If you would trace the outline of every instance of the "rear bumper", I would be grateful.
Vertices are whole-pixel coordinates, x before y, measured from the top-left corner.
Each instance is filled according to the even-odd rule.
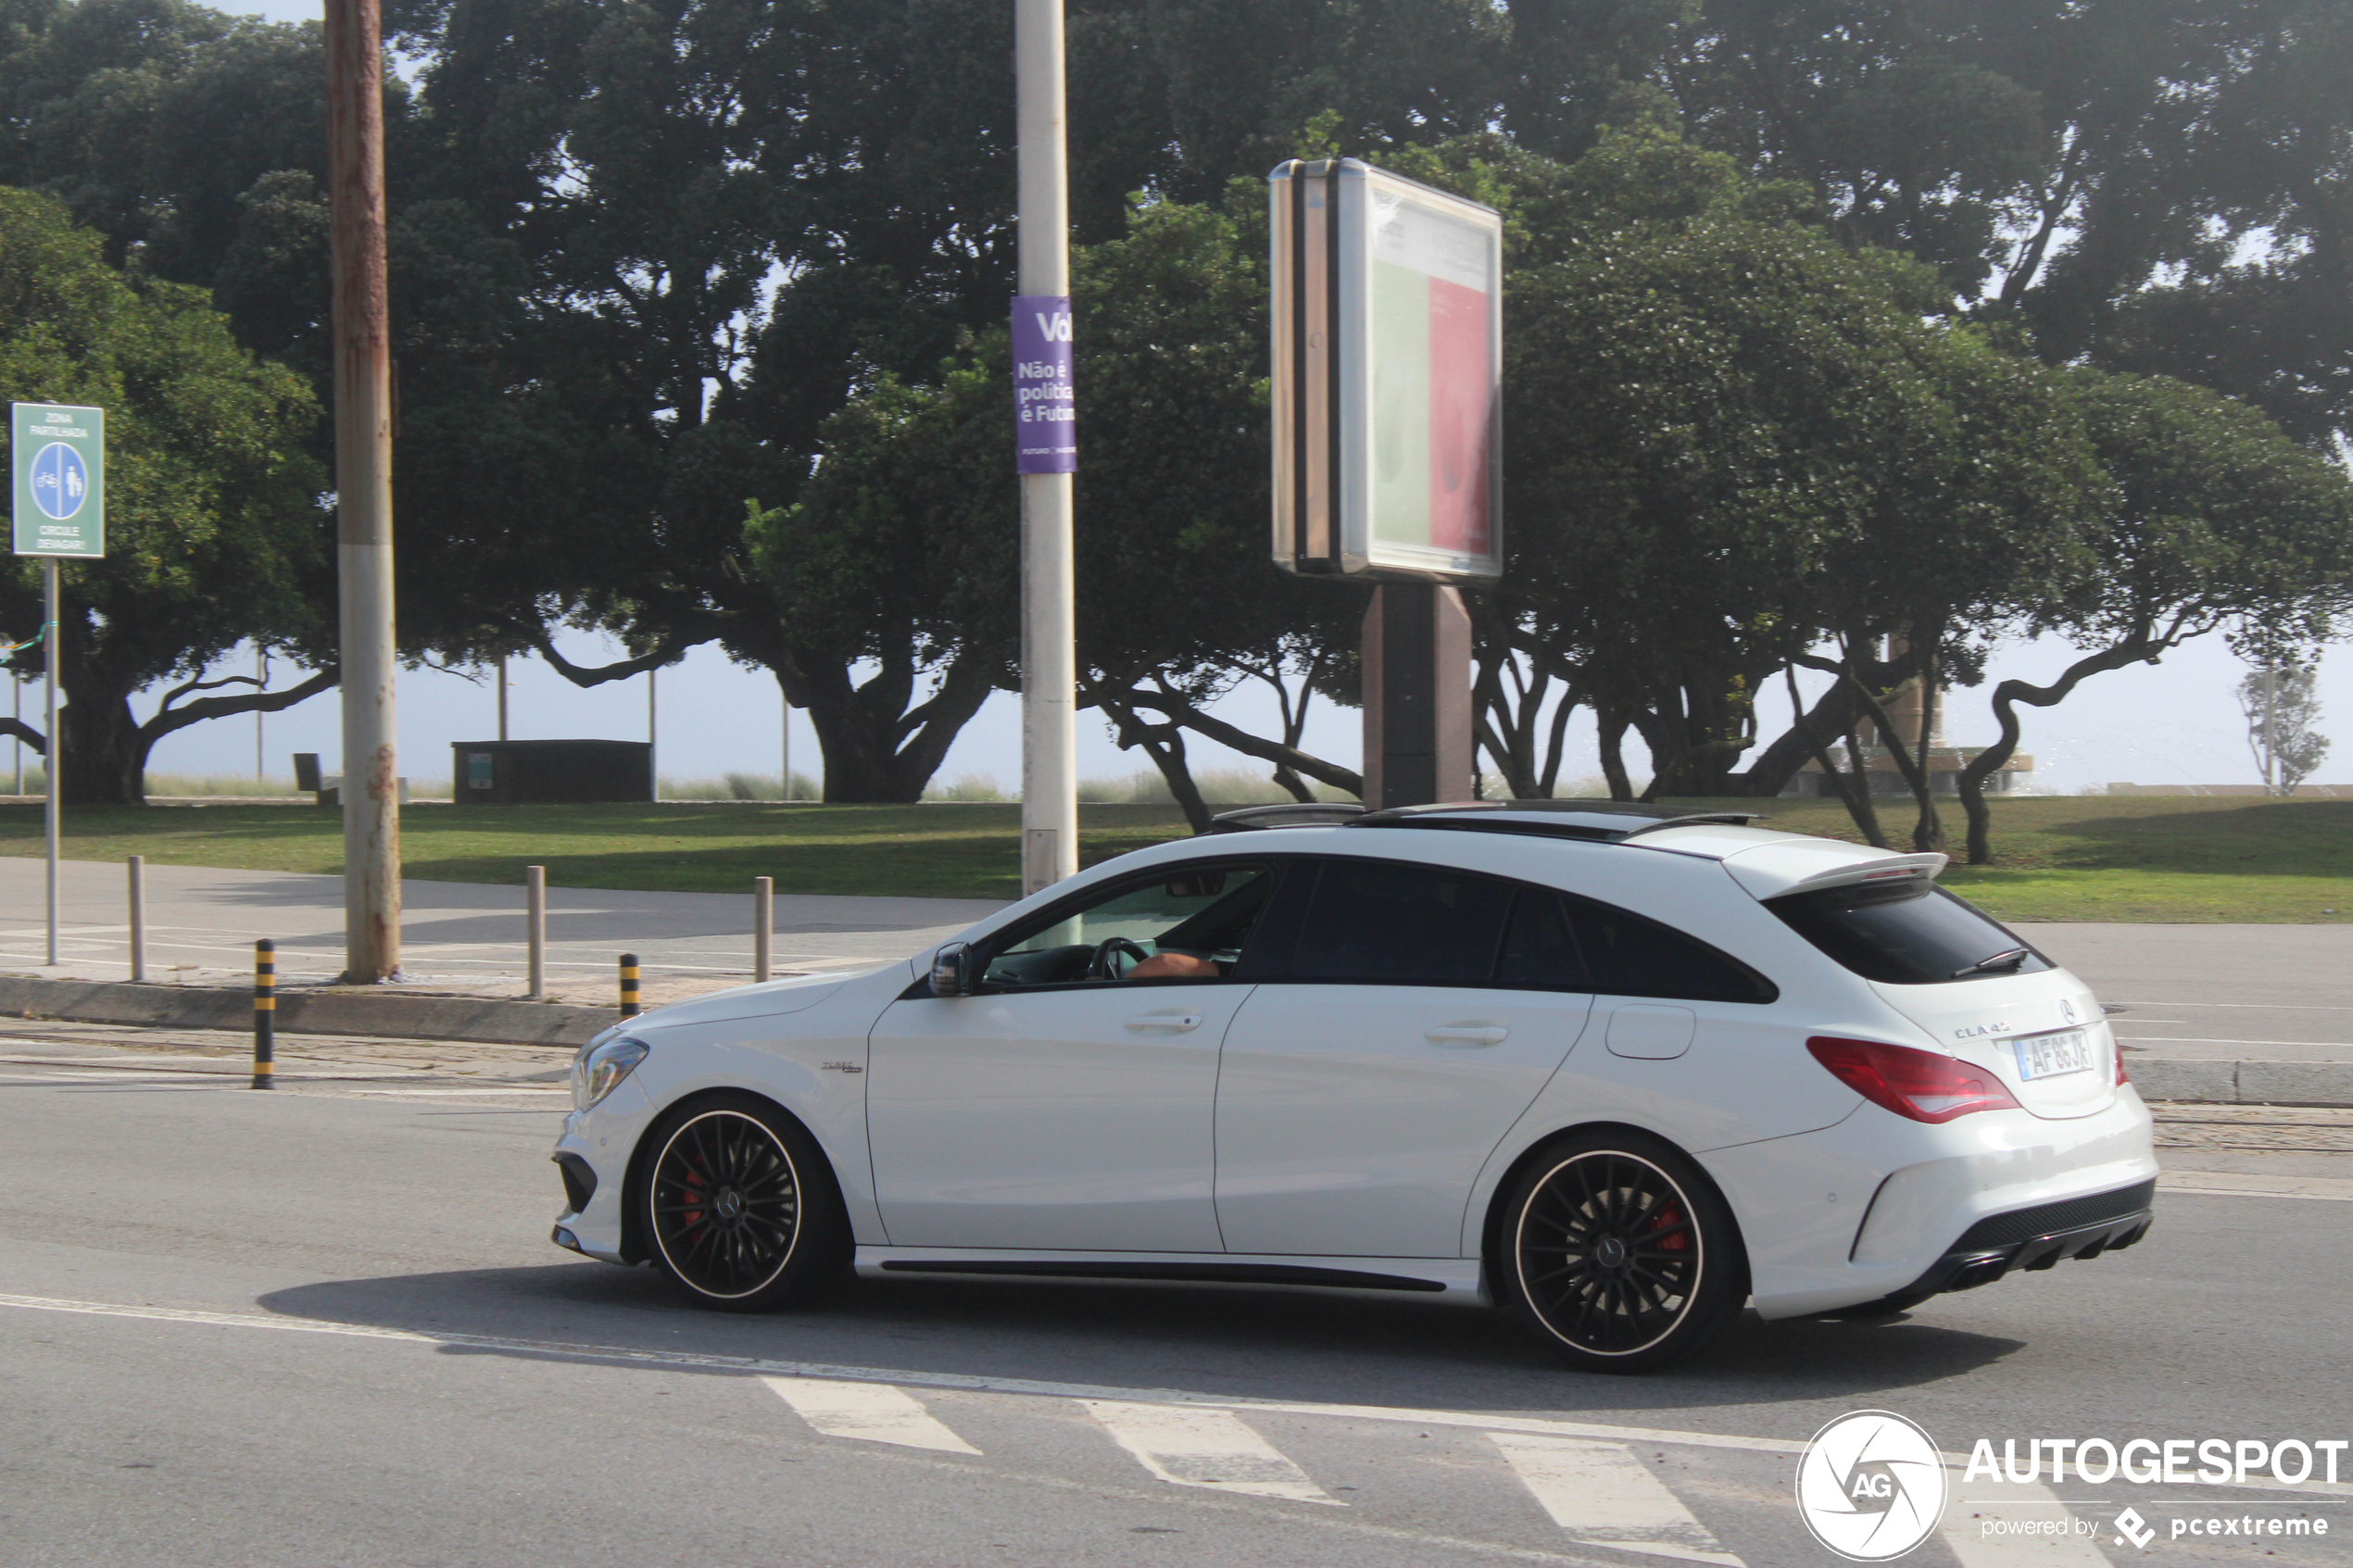
[[[1988,1216],[1976,1223],[1910,1286],[1888,1297],[1890,1305],[1907,1305],[1944,1292],[1969,1289],[1994,1283],[2013,1271],[2045,1271],[2063,1261],[2093,1258],[2134,1245],[2145,1236],[2153,1223],[2154,1180],[2088,1197]]]

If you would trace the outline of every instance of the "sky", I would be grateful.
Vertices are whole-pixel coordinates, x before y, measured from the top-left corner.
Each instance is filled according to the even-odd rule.
[[[2157,667],[2139,666],[2094,677],[2056,709],[2027,711],[2022,748],[2036,759],[2035,788],[2078,794],[2115,782],[2205,784],[2258,781],[2231,690],[2246,670],[2214,636],[2175,651]],[[658,771],[667,779],[710,779],[730,771],[777,773],[782,701],[773,678],[705,646],[659,676]],[[513,738],[648,738],[647,678],[576,689],[535,658],[510,665],[510,733]],[[398,700],[402,771],[420,781],[449,778],[451,743],[497,736],[494,683],[437,671],[402,672]],[[1020,779],[1019,698],[997,693],[960,735],[937,778],[990,777],[1011,793]],[[1947,736],[1961,746],[1985,745],[1996,733],[1986,701],[1994,679],[2049,680],[2070,661],[2067,645],[2049,638],[2007,649],[1994,659],[1987,686],[1948,697]],[[201,723],[165,739],[150,761],[153,771],[196,774],[253,773],[256,721],[245,718]],[[339,745],[336,697],[331,693],[262,721],[263,771],[291,777],[293,752],[319,751],[333,771]],[[2322,731],[2344,736],[2313,782],[2353,780],[2353,656],[2339,643],[2322,662]],[[1353,767],[1361,758],[1361,715],[1317,702],[1305,738],[1310,751]],[[1080,777],[1125,777],[1149,763],[1118,750],[1099,716],[1079,715]],[[1571,721],[1572,749],[1562,771],[1563,786],[1600,772],[1590,713]],[[235,0],[222,8],[282,22],[321,19],[320,0]],[[1273,701],[1240,693],[1218,706],[1218,715],[1262,734],[1275,732]],[[795,771],[815,777],[821,759],[805,712],[794,714],[790,737]],[[1197,771],[1265,766],[1195,737],[1187,743]],[[559,646],[575,662],[603,661],[619,651],[577,634]],[[1787,702],[1768,696],[1762,721],[1768,735],[1787,724]],[[251,672],[249,651],[224,660],[220,672]],[[1629,766],[1642,767],[1640,748],[1629,740]],[[26,688],[23,703],[37,709],[38,688]],[[282,668],[274,684],[300,678]],[[1824,677],[1804,681],[1809,698]]]
[[[2157,667],[2138,666],[2093,677],[2057,709],[2026,711],[2022,749],[2036,759],[2033,787],[2066,794],[2095,792],[2111,783],[2207,784],[2258,782],[2231,690],[2246,670],[2214,636],[2175,651]],[[782,699],[773,678],[704,646],[658,676],[657,768],[669,780],[715,779],[732,771],[774,777],[778,769]],[[583,691],[532,657],[510,664],[510,737],[647,739],[648,680],[643,676]],[[422,783],[450,778],[450,744],[496,738],[496,688],[490,676],[429,670],[400,673],[397,700],[401,772]],[[1019,698],[997,693],[957,739],[937,781],[986,776],[1012,794],[1020,780]],[[198,724],[167,737],[154,751],[152,771],[203,775],[254,773],[256,721],[244,717]],[[294,752],[319,752],[333,772],[340,746],[337,697],[332,692],[262,721],[263,773],[291,778]],[[2353,781],[2353,653],[2340,643],[2322,662],[2322,732],[2339,735],[2334,755],[2317,771],[2316,784]],[[1319,701],[1311,711],[1307,748],[1353,768],[1361,759],[1361,715]],[[1078,721],[1080,777],[1126,778],[1150,763],[1118,750],[1100,716],[1082,712]],[[1992,676],[2049,681],[2070,659],[2067,645],[2052,638],[2007,649],[1993,661]],[[1957,745],[1980,746],[1994,738],[1989,684],[1948,697],[1947,734]],[[1562,772],[1562,793],[1600,772],[1589,713],[1572,721],[1572,748]],[[1274,733],[1273,704],[1242,694],[1227,699],[1215,711],[1255,734]],[[1265,765],[1200,739],[1188,740],[1196,772],[1232,767],[1265,775]],[[822,761],[806,713],[794,713],[791,743],[795,772],[815,778]],[[558,646],[574,662],[600,662],[620,653],[596,636],[574,633]],[[1787,701],[1770,696],[1762,721],[1768,735],[1787,724]],[[242,650],[217,668],[220,673],[251,673],[252,654]],[[291,684],[301,677],[282,662],[273,667],[272,686]],[[23,687],[24,710],[38,712],[40,687]],[[1640,771],[1643,755],[1629,736],[1629,764]],[[134,705],[143,719],[154,710],[152,695]],[[1824,677],[1803,682],[1809,700]]]

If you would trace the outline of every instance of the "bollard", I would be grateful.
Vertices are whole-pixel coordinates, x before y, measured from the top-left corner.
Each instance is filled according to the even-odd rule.
[[[528,998],[535,1001],[545,1000],[546,886],[544,866],[526,866],[527,918],[527,965]]]
[[[754,976],[756,984],[768,981],[772,974],[773,919],[773,877],[762,876],[755,878],[754,940]]]
[[[636,1016],[641,1012],[639,961],[635,953],[624,953],[619,958],[620,1017],[625,1019]]]
[[[251,1088],[264,1090],[273,1087],[275,984],[274,941],[265,938],[256,942],[254,994],[254,1058]]]
[[[132,983],[145,983],[146,976],[144,884],[144,856],[132,854],[127,860],[129,920],[130,978]]]

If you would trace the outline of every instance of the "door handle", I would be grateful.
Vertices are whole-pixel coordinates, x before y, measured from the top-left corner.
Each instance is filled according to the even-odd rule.
[[[1501,1024],[1478,1023],[1456,1023],[1434,1027],[1426,1033],[1425,1038],[1432,1044],[1453,1047],[1483,1047],[1502,1043],[1508,1035],[1508,1027]]]
[[[1204,1019],[1201,1012],[1159,1012],[1142,1015],[1126,1021],[1125,1027],[1133,1032],[1154,1032],[1185,1033],[1198,1028]]]

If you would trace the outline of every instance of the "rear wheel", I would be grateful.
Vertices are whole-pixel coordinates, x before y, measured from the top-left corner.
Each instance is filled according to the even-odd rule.
[[[721,1311],[764,1311],[798,1303],[838,1275],[849,1251],[838,1193],[823,1153],[800,1124],[755,1096],[731,1094],[699,1099],[669,1114],[648,1135],[650,1153],[640,1176],[640,1212],[656,1266],[695,1304]]]
[[[1621,1374],[1649,1371],[1687,1355],[1720,1330],[1740,1310],[1748,1294],[1744,1257],[1730,1210],[1702,1173],[1672,1147],[1643,1135],[1606,1131],[1566,1136],[1533,1160],[1508,1194],[1499,1235],[1499,1272],[1514,1308],[1566,1361],[1583,1370]]]

